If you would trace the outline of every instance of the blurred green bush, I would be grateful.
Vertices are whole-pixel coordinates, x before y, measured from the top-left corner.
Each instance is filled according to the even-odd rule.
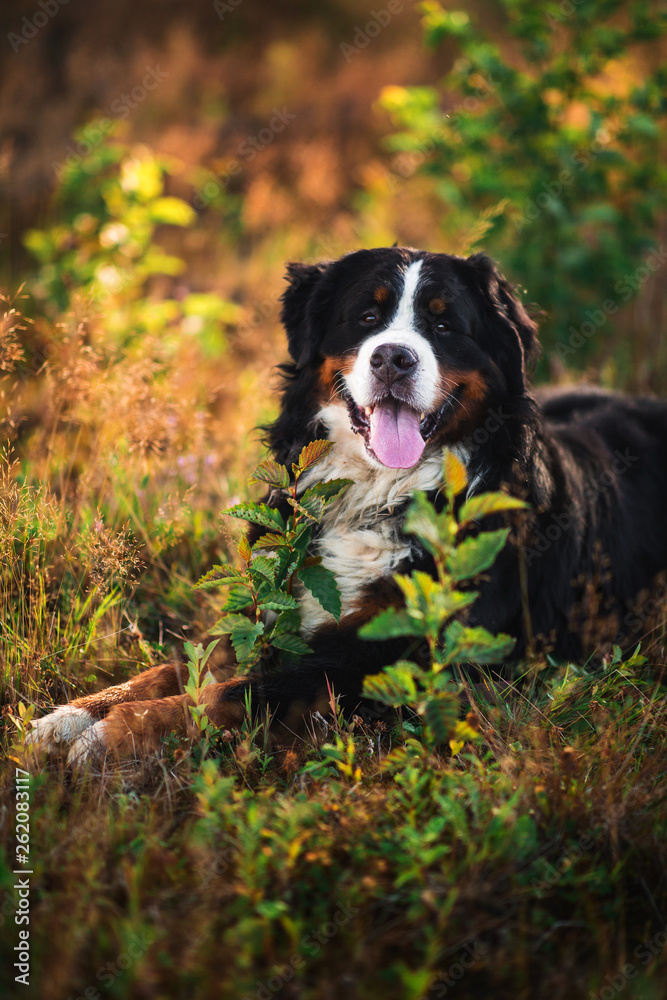
[[[37,275],[27,285],[51,320],[72,308],[74,295],[88,300],[105,317],[104,328],[121,347],[140,335],[155,334],[172,339],[176,345],[182,336],[195,336],[206,355],[216,357],[225,349],[227,329],[239,320],[241,308],[214,293],[193,293],[184,286],[176,296],[171,286],[157,290],[151,286],[157,279],[175,277],[186,270],[185,260],[164,251],[155,236],[159,226],[191,227],[197,219],[194,209],[182,199],[165,194],[166,179],[180,167],[177,161],[156,155],[145,145],[128,146],[104,141],[83,156],[69,159],[61,169],[54,205],[57,222],[46,229],[32,229],[25,234],[24,243],[40,265]]]
[[[462,231],[470,233],[466,250],[480,242],[546,312],[542,342],[568,366],[581,367],[594,355],[595,332],[611,333],[615,313],[665,261],[657,238],[659,217],[665,206],[665,165],[659,161],[657,142],[666,107],[667,67],[657,64],[654,42],[664,34],[665,20],[650,3],[618,0],[566,0],[537,5],[527,0],[498,0],[508,38],[497,38],[462,10],[444,10],[436,0],[421,4],[426,41],[433,48],[453,39],[460,52],[451,70],[436,87],[386,87],[380,103],[390,114],[397,131],[388,139],[390,148],[399,154],[399,172],[428,177],[432,192],[443,205],[441,226],[455,244]]]

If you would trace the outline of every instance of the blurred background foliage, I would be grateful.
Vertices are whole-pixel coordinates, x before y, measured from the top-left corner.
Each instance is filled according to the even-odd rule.
[[[18,484],[19,503],[52,528],[33,530],[40,587],[28,586],[26,533],[9,519],[16,561],[7,563],[0,602],[10,611],[19,596],[36,622],[58,611],[115,635],[108,659],[110,677],[162,655],[174,636],[199,637],[215,618],[208,596],[191,592],[192,582],[233,550],[217,511],[247,495],[246,479],[262,448],[255,428],[275,414],[274,367],[287,353],[278,320],[285,260],[330,258],[360,247],[400,243],[460,254],[486,248],[541,314],[543,357],[537,378],[558,381],[587,377],[618,388],[664,393],[667,388],[667,342],[664,333],[664,209],[665,23],[658,3],[614,0],[472,0],[464,5],[394,0],[369,7],[358,0],[272,4],[267,0],[119,3],[34,7],[31,0],[14,0],[0,10],[4,55],[0,65],[0,285],[8,296],[0,346],[2,429],[6,446],[5,493]],[[80,677],[87,652],[77,652],[44,683],[43,665],[62,661],[57,649],[77,645],[33,629],[21,642],[22,620],[0,640],[12,694],[30,677],[54,694]],[[91,587],[107,600],[105,615],[92,614]]]
[[[504,0],[505,37],[500,40],[464,11],[448,11],[432,0],[422,4],[427,45],[437,50],[452,39],[460,52],[447,76],[435,87],[385,87],[380,101],[400,130],[389,138],[389,148],[399,151],[428,177],[431,189],[442,204],[439,228],[455,247],[468,226],[468,243],[482,244],[545,312],[541,337],[547,353],[575,368],[604,359],[614,380],[648,353],[653,359],[661,353],[660,324],[637,322],[630,345],[608,336],[618,309],[638,292],[642,282],[660,267],[657,239],[665,205],[666,165],[655,155],[667,107],[667,67],[651,59],[651,48],[665,28],[648,4],[606,0],[536,4],[523,0]],[[453,95],[456,103],[443,115],[443,103]]]

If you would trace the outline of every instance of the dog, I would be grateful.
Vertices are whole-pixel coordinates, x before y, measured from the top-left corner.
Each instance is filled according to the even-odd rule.
[[[468,495],[502,489],[526,501],[531,511],[479,586],[479,596],[469,612],[468,623],[514,636],[519,659],[530,649],[581,662],[605,641],[630,641],[647,620],[637,605],[667,569],[667,403],[653,398],[632,399],[588,387],[533,393],[528,377],[538,353],[537,328],[517,293],[487,256],[479,252],[467,258],[398,247],[356,251],[331,262],[288,265],[282,312],[291,361],[284,366],[281,413],[267,434],[276,461],[290,464],[309,441],[327,437],[335,447],[304,479],[350,478],[354,485],[326,511],[312,549],[336,576],[343,604],[338,625],[305,591],[300,598],[303,632],[313,651],[289,668],[211,684],[203,691],[208,716],[218,727],[239,728],[245,716],[244,699],[250,690],[254,706],[268,707],[277,723],[293,730],[312,713],[328,711],[332,689],[349,711],[359,703],[364,678],[405,654],[406,640],[362,641],[356,632],[380,610],[402,603],[392,574],[434,569],[430,555],[401,529],[412,492],[420,489],[439,505],[444,450],[451,449],[467,466]],[[68,761],[76,765],[108,752],[120,757],[155,750],[166,733],[187,731],[187,697],[182,693],[185,668],[171,664],[150,669],[128,682],[79,699],[35,722],[30,738],[48,749],[71,744]]]

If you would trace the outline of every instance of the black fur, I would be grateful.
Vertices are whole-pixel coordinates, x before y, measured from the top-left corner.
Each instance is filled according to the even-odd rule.
[[[479,477],[478,491],[504,488],[530,502],[532,513],[520,518],[520,531],[479,586],[480,596],[468,620],[517,637],[516,654],[519,658],[530,645],[576,661],[595,653],[603,640],[628,642],[640,635],[646,619],[632,605],[667,568],[667,403],[656,399],[631,399],[589,388],[533,393],[528,383],[529,369],[538,352],[537,329],[514,291],[483,253],[466,259],[399,248],[355,252],[340,260],[312,266],[290,264],[282,314],[293,362],[285,366],[281,413],[267,435],[277,461],[292,462],[304,444],[326,433],[315,417],[322,398],[317,376],[322,359],[351,351],[361,337],[356,321],[379,282],[388,288],[387,317],[400,291],[400,268],[421,258],[426,294],[446,298],[449,332],[435,343],[426,311],[418,317],[420,333],[432,339],[441,365],[479,372],[488,392],[473,424],[458,424],[455,436],[445,428],[439,432],[442,445],[463,444],[469,450],[468,477]],[[293,669],[266,674],[257,684],[257,697],[280,714],[294,701],[308,707],[328,682],[350,708],[358,702],[364,677],[406,653],[406,640],[366,643],[344,624],[320,630],[310,641],[315,651]],[[433,568],[424,551],[399,569]]]

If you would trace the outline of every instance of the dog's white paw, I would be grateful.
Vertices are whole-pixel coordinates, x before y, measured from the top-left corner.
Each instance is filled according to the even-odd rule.
[[[26,743],[35,746],[39,746],[48,751],[56,749],[59,744],[66,744],[71,742],[95,722],[94,717],[84,709],[68,705],[64,705],[49,714],[33,722],[31,730],[26,734]]]
[[[101,760],[105,756],[109,749],[106,737],[107,726],[105,720],[100,720],[83,731],[74,742],[67,757],[67,764],[75,769],[83,767],[93,760]]]

